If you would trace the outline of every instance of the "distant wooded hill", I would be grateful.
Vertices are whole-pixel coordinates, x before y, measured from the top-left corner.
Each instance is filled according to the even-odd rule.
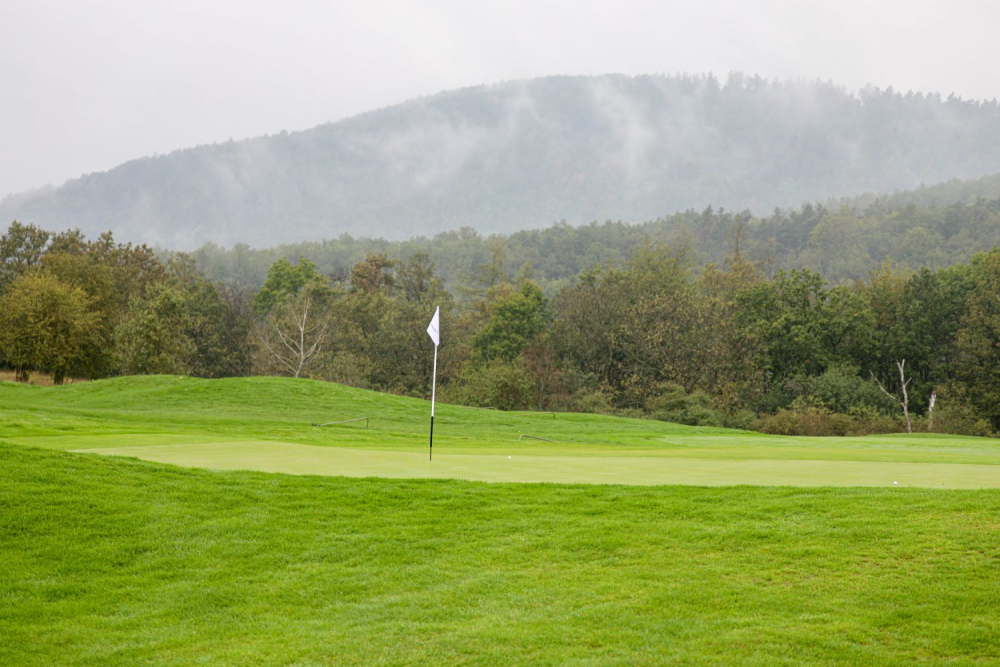
[[[504,233],[550,225],[554,221],[647,220],[679,211],[715,206],[766,214],[773,209],[862,192],[886,192],[954,178],[970,178],[1000,171],[1000,105],[870,88],[855,94],[827,82],[775,82],[734,74],[723,84],[712,77],[607,75],[596,77],[551,77],[457,90],[415,100],[301,132],[193,148],[128,162],[110,171],[87,175],[58,187],[7,197],[0,205],[0,217],[55,229],[78,227],[91,236],[111,228],[119,239],[190,249],[208,241],[229,245],[240,241],[257,247],[343,235],[404,239],[464,227]]]
[[[212,280],[259,287],[273,263],[283,257],[295,262],[301,255],[316,263],[321,272],[345,279],[351,266],[370,253],[382,253],[391,258],[408,259],[419,253],[427,254],[448,286],[474,286],[504,273],[510,280],[520,272],[539,280],[551,293],[582,272],[600,265],[621,264],[646,242],[689,246],[697,263],[720,262],[735,251],[767,270],[808,268],[822,272],[825,279],[835,284],[864,279],[887,259],[899,266],[938,268],[969,261],[972,256],[1000,245],[1000,174],[972,180],[954,181],[886,195],[868,194],[824,204],[809,204],[760,217],[709,207],[700,211],[681,212],[639,224],[612,221],[575,226],[564,224],[488,237],[469,228],[401,241],[344,236],[319,242],[302,242],[255,250],[241,243],[229,250],[208,243],[191,254]]]

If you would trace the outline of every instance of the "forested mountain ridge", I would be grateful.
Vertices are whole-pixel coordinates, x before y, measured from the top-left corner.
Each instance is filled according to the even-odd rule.
[[[922,208],[929,208],[960,204],[972,204],[981,199],[991,200],[1000,198],[1000,174],[989,174],[975,179],[953,179],[943,182],[931,184],[923,184],[915,188],[888,193],[868,192],[847,197],[834,198],[824,203],[827,208],[834,209],[846,207],[859,212],[872,207],[884,210],[897,210],[910,205]]]
[[[867,191],[884,192],[955,178],[973,178],[1000,170],[1000,106],[996,103],[868,88],[854,94],[827,82],[776,82],[734,74],[724,84],[709,76],[648,76],[548,77],[445,92],[304,131],[192,148],[129,162],[107,172],[87,175],[55,188],[6,197],[0,205],[0,218],[56,228],[77,227],[91,236],[112,228],[118,238],[187,250],[207,241],[262,246],[349,234],[400,239],[465,227],[504,233],[545,226],[560,219],[572,224],[604,219],[648,220],[677,211],[713,206],[758,212]]]
[[[301,256],[313,261],[323,274],[345,277],[350,267],[372,253],[407,259],[421,253],[428,255],[444,282],[451,287],[474,284],[485,270],[512,277],[519,273],[531,276],[553,292],[581,273],[599,264],[607,266],[622,264],[648,242],[690,247],[696,264],[719,263],[736,250],[768,274],[780,269],[810,269],[821,272],[834,285],[865,279],[886,260],[902,267],[935,269],[966,262],[976,254],[1000,245],[1000,175],[968,181],[954,181],[886,195],[864,195],[853,199],[805,205],[760,216],[708,207],[700,211],[691,210],[637,224],[615,221],[574,226],[563,223],[506,235],[485,235],[468,228],[400,241],[348,236],[316,242],[299,242],[256,250],[240,244],[228,250],[210,243],[190,253],[201,269],[213,280],[256,288],[263,283],[270,265],[282,258],[295,262]]]

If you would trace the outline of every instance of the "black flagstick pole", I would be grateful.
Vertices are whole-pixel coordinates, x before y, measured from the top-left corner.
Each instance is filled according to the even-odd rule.
[[[432,460],[433,448],[433,438],[434,416],[436,385],[436,368],[438,345],[435,345],[432,387],[432,399],[430,425],[430,437],[429,460]]]

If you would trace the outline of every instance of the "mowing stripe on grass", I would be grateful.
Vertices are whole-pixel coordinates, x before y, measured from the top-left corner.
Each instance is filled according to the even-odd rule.
[[[279,473],[365,477],[455,479],[494,482],[535,482],[646,485],[674,484],[708,486],[745,485],[776,486],[891,486],[895,485],[930,488],[1000,488],[1000,468],[992,465],[801,460],[738,460],[688,459],[630,456],[510,456],[503,454],[441,454],[439,459],[428,462],[424,451],[378,451],[349,448],[324,447],[268,441],[231,442],[154,445],[77,450],[81,452],[130,457],[183,466],[224,470],[250,470]]]

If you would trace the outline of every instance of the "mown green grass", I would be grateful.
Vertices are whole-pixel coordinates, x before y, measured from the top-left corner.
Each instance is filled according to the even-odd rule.
[[[172,377],[134,377],[55,388],[40,388],[0,384],[0,439],[42,447],[124,454],[164,462],[201,467],[358,476],[429,477],[492,481],[802,485],[913,485],[936,488],[1000,488],[1000,440],[938,435],[891,435],[860,438],[794,438],[593,415],[501,412],[446,405],[438,406],[435,463],[425,462],[428,410],[427,401],[351,389],[326,383],[274,378],[250,378],[214,381]],[[358,423],[315,429],[313,423],[369,416],[369,429]],[[553,441],[520,438],[526,434]]]
[[[380,451],[355,448],[338,448],[263,441],[228,442],[156,445],[78,450],[90,453],[135,457],[164,463],[220,470],[246,470],[298,474],[404,478],[457,479],[476,481],[631,484],[645,485],[682,484],[709,486],[744,484],[771,486],[916,486],[930,488],[1000,488],[1000,468],[993,465],[852,461],[764,460],[734,460],[628,456],[507,455],[439,453],[437,460],[429,461],[427,452]]]
[[[186,469],[145,462],[0,444],[0,665],[449,663],[652,664],[674,661],[691,664],[911,663],[916,662],[970,664],[1000,661],[1000,492],[993,490],[722,488],[512,484],[290,476]]]
[[[998,441],[940,436],[799,439],[586,415],[512,414],[439,405],[435,462],[424,459],[427,403],[313,382],[262,378],[217,381],[134,377],[51,389],[0,384],[0,664],[616,664],[989,663],[1000,659],[1000,489],[941,490],[882,485],[880,466],[922,467],[932,487],[946,469],[977,470],[975,486],[992,486],[990,474],[1000,461]],[[582,479],[613,483],[616,465],[638,484],[655,468],[671,469],[687,484],[727,484],[731,486],[487,483],[442,479],[351,478],[307,473],[461,477],[529,481],[582,469]],[[184,468],[147,461],[66,451],[82,449],[166,458],[205,468],[297,468],[294,475]],[[780,473],[813,475],[820,488],[737,486],[756,468],[756,484],[787,481]],[[312,422],[371,416],[371,427],[313,428]],[[846,479],[883,488],[838,488],[837,464],[857,468]],[[518,442],[520,432],[551,438],[558,443]]]
[[[0,437],[45,447],[71,449],[108,442],[131,445],[236,440],[266,440],[341,447],[416,450],[426,446],[429,407],[427,401],[353,389],[329,383],[281,378],[249,378],[210,380],[165,376],[128,377],[46,389],[0,382]],[[932,434],[870,436],[855,438],[816,438],[786,437],[586,414],[507,412],[438,404],[435,442],[441,452],[474,453],[515,448],[525,453],[598,456],[657,455],[696,458],[866,460],[1000,464],[1000,440]],[[363,416],[371,417],[370,429],[356,424],[318,429],[311,424]],[[557,441],[553,443],[518,439],[523,433]]]

